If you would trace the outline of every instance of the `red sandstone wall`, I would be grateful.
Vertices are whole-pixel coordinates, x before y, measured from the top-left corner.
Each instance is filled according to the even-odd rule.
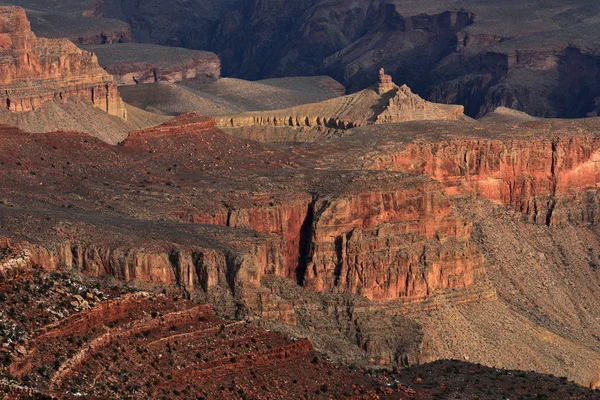
[[[558,224],[573,219],[582,222],[597,222],[598,216],[579,212],[573,206],[571,211],[555,209],[556,205],[562,203],[563,207],[574,200],[585,208],[590,205],[585,192],[596,188],[600,181],[600,171],[598,167],[600,143],[597,139],[579,137],[550,140],[512,140],[503,142],[498,140],[462,140],[425,144],[410,144],[404,150],[376,161],[372,167],[376,169],[388,169],[428,175],[446,185],[449,194],[475,192],[494,202],[510,205],[523,212],[533,220],[542,223]],[[596,195],[590,201],[596,202]]]
[[[67,39],[51,39],[37,38],[32,32],[24,10],[17,7],[0,7],[0,84],[3,90],[0,94],[0,107],[16,112],[35,110],[44,103],[51,100],[65,101],[74,97],[85,99],[110,114],[126,119],[127,115],[122,101],[118,94],[115,79],[101,68],[95,55],[79,49]]]

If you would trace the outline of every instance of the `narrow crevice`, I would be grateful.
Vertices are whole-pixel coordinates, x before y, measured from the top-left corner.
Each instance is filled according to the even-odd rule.
[[[307,209],[307,213],[302,225],[300,233],[299,254],[298,265],[296,269],[296,281],[298,285],[303,286],[306,270],[309,263],[312,259],[313,246],[312,242],[313,230],[313,225],[315,214],[315,206],[316,198],[313,198]]]
[[[241,263],[237,256],[229,253],[225,255],[226,267],[226,277],[227,283],[231,292],[235,296],[236,294],[236,288],[235,281],[238,274],[241,268]]]
[[[335,244],[336,260],[337,258],[336,265],[334,271],[334,285],[337,287],[339,283],[341,272],[342,271],[344,256],[343,258],[344,244],[344,236],[337,236],[334,243]]]
[[[231,219],[233,211],[231,207],[227,207],[227,216],[226,225],[227,227],[231,227]]]
[[[193,264],[195,269],[195,273],[198,283],[205,293],[209,292],[208,291],[208,270],[204,263],[204,254],[200,252],[194,252],[192,255]]]
[[[545,222],[547,226],[551,226],[553,213],[556,207],[557,199],[556,201],[557,186],[558,182],[557,173],[558,147],[558,139],[552,142],[552,153],[551,176],[551,180],[552,184],[550,201],[549,199],[548,204],[548,209]]]
[[[168,256],[171,267],[174,272],[175,277],[177,285],[180,289],[185,299],[189,299],[191,297],[188,289],[183,281],[182,277],[181,264],[181,256],[179,250],[175,249],[171,249]]]

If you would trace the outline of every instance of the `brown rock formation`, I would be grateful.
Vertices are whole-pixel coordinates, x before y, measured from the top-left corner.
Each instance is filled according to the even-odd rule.
[[[15,112],[29,111],[37,109],[44,103],[50,101],[65,101],[71,98],[84,99],[110,114],[126,120],[127,114],[124,105],[118,94],[114,78],[100,67],[95,56],[91,53],[80,50],[70,41],[62,39],[54,40],[38,38],[32,33],[24,10],[17,7],[0,7],[0,83],[2,91],[0,99],[3,108]]]
[[[365,125],[422,120],[455,120],[464,118],[463,107],[450,105],[436,104],[428,102],[416,95],[406,86],[398,87],[391,81],[391,77],[384,74],[382,69],[381,81],[372,88],[366,89],[356,93],[318,103],[308,104],[286,109],[263,112],[251,112],[228,116],[220,116],[216,118],[217,126],[221,128],[236,128],[257,126],[264,127],[283,127],[329,129],[327,128],[346,130]]]
[[[219,78],[221,66],[218,56],[214,53],[170,47],[132,43],[120,43],[109,45],[86,46],[85,50],[92,52],[97,55],[100,65],[116,78],[117,82],[121,85],[128,85],[150,83],[165,81],[173,83],[198,77]]]
[[[396,88],[398,87],[393,83],[392,78],[390,75],[385,74],[385,72],[384,68],[381,68],[379,72],[379,81],[376,87],[376,90],[379,95],[382,95]]]
[[[464,108],[460,106],[437,104],[426,101],[411,91],[405,84],[395,90],[394,96],[390,98],[388,103],[383,112],[376,116],[375,124],[393,123],[411,121],[438,120],[455,120],[464,118]]]
[[[314,206],[311,250],[308,256],[304,282],[307,287],[317,290],[337,290],[361,295],[373,300],[412,299],[423,299],[440,289],[470,286],[474,279],[474,272],[481,265],[482,257],[469,242],[469,225],[453,217],[448,199],[435,185],[421,184],[416,181],[406,180],[403,192],[372,192],[355,197],[329,198],[320,199]]]

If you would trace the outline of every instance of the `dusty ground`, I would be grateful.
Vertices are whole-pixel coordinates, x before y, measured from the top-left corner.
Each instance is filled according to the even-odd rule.
[[[126,105],[128,116],[128,121],[112,116],[82,100],[73,99],[65,103],[47,102],[35,111],[16,113],[9,112],[4,110],[0,111],[0,123],[18,127],[27,132],[36,133],[64,130],[70,130],[83,132],[109,143],[115,144],[125,139],[130,131],[158,125],[170,118],[144,111],[132,106]]]

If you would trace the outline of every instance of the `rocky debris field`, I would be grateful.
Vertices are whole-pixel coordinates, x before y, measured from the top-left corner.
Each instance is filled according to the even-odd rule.
[[[443,361],[398,371],[361,369],[353,365],[343,366],[331,363],[325,355],[315,352],[308,340],[265,330],[248,321],[225,320],[214,315],[211,306],[189,302],[176,290],[147,292],[107,281],[94,281],[65,273],[49,273],[35,268],[31,273],[2,283],[0,287],[0,305],[2,353],[0,393],[11,399],[140,398],[177,399],[181,398],[266,399],[290,398],[309,399],[331,398],[372,399],[502,398],[509,396],[526,399],[592,399],[600,396],[563,378],[518,371],[505,371],[462,362]]]

